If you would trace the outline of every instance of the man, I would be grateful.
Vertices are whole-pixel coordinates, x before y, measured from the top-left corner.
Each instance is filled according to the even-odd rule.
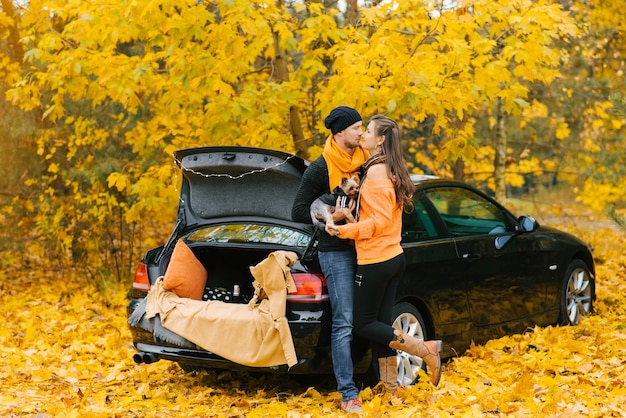
[[[363,412],[358,397],[359,392],[353,380],[353,366],[351,352],[353,309],[353,289],[356,270],[356,255],[354,247],[350,241],[331,236],[323,230],[320,234],[318,247],[319,261],[329,289],[332,317],[331,348],[334,373],[337,381],[337,389],[342,395],[342,411],[347,412]],[[324,121],[325,127],[330,130],[331,134],[326,141],[322,155],[310,164],[304,174],[292,208],[292,217],[296,222],[311,223],[310,208],[311,204],[316,198],[329,193],[340,184],[342,178],[357,175],[357,171],[369,155],[360,145],[362,134],[362,118],[356,109],[345,106],[340,106],[333,109]],[[345,218],[341,210],[336,210],[333,215],[333,221],[340,221]]]

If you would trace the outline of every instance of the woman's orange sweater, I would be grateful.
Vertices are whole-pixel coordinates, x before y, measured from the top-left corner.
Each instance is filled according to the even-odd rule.
[[[386,261],[402,253],[401,240],[402,218],[402,209],[397,205],[394,185],[390,179],[374,179],[366,177],[361,186],[360,195],[359,219],[357,223],[351,223],[337,226],[341,238],[354,240],[357,254],[357,260],[360,265],[377,263]]]

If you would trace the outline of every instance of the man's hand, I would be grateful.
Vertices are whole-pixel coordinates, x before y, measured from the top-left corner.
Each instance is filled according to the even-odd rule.
[[[343,207],[341,204],[343,198],[338,196],[336,203],[335,209],[332,216],[334,222],[336,222],[348,218],[352,218],[352,213],[356,206],[356,202],[354,199],[350,199],[349,204],[348,202],[348,207]]]

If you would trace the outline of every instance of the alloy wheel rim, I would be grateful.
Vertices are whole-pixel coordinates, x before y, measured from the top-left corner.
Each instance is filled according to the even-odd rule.
[[[419,357],[402,351],[397,351],[398,363],[398,383],[403,386],[407,386],[413,383],[423,364],[423,360]],[[404,313],[397,317],[393,324],[394,328],[399,330],[406,334],[414,336],[419,338],[423,338],[423,332],[420,324],[416,317],[409,313]]]
[[[569,321],[571,324],[575,325],[579,323],[581,317],[590,313],[592,300],[590,279],[586,271],[581,268],[577,268],[570,275],[568,282],[566,297],[566,310]]]

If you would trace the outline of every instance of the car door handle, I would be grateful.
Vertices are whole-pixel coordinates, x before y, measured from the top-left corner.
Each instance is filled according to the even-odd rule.
[[[479,253],[466,253],[462,255],[462,259],[470,261],[476,260],[482,257],[483,256]]]

